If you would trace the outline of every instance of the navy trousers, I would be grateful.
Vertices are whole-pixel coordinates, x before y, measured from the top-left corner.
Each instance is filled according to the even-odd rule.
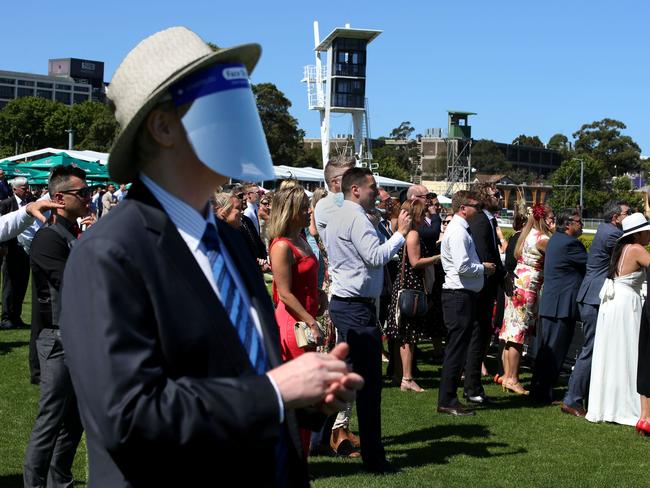
[[[573,337],[576,319],[574,317],[568,318],[561,318],[541,317],[537,338],[537,350],[531,385],[531,397],[541,402],[550,404],[553,400],[553,389],[559,377],[561,367],[569,348]]]
[[[593,349],[599,306],[595,305],[579,303],[580,316],[583,323],[583,330],[585,338],[581,351],[577,359],[568,385],[568,389],[563,401],[567,405],[574,407],[583,407],[583,403],[587,398],[589,387]]]
[[[385,454],[381,439],[381,333],[377,325],[375,305],[370,303],[348,302],[333,299],[330,303],[330,317],[339,334],[339,339],[348,343],[350,350],[347,361],[353,371],[361,375],[365,381],[364,387],[357,393],[356,402],[362,458],[364,464],[370,467],[381,466],[385,460]]]
[[[463,369],[467,361],[468,349],[471,339],[478,325],[476,318],[476,311],[478,294],[467,290],[442,290],[442,306],[445,325],[447,329],[447,337],[440,383],[438,402],[438,407],[454,407],[458,405],[457,391]]]

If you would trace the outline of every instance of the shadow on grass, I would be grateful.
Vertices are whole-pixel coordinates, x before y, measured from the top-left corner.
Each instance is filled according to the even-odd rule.
[[[0,486],[4,488],[23,488],[23,481],[22,474],[9,474],[7,475],[0,475]]]
[[[9,353],[14,349],[23,347],[28,345],[30,343],[27,341],[15,341],[11,342],[0,342],[0,355],[5,355]],[[0,486],[5,486],[3,485],[0,484]]]
[[[432,464],[447,464],[455,456],[462,455],[477,458],[489,458],[515,455],[528,453],[524,447],[510,448],[509,444],[501,442],[487,442],[483,440],[488,438],[491,434],[489,429],[485,426],[476,424],[464,424],[462,425],[439,425],[394,436],[384,437],[384,445],[390,448],[389,456],[394,464],[401,468],[419,467]],[[310,471],[317,478],[338,477],[364,473],[361,462],[351,462],[347,460],[338,460],[331,458],[319,458],[318,462],[310,463]],[[464,440],[446,440],[450,437],[459,437]],[[490,452],[495,448],[501,449],[501,452]],[[409,446],[409,444],[419,444],[416,446]]]

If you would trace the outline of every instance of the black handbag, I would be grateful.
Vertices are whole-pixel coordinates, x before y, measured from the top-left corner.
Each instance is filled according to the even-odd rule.
[[[399,314],[407,318],[416,318],[425,316],[428,311],[427,296],[424,291],[411,289],[400,289],[397,298],[398,302],[397,305],[399,310]],[[404,286],[405,262],[407,250],[405,246],[403,252],[401,267],[400,282],[400,286]],[[425,288],[424,283],[423,279],[423,288]]]

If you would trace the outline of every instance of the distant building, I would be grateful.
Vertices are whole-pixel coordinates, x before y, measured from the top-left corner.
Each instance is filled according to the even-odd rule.
[[[0,109],[14,99],[33,96],[61,102],[66,105],[91,101],[105,102],[105,85],[103,81],[104,66],[103,62],[84,60],[73,58],[49,60],[48,75],[44,75],[0,70]]]

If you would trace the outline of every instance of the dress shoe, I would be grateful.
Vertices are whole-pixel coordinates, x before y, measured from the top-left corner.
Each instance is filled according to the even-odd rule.
[[[398,474],[401,470],[386,460],[382,462],[378,463],[364,463],[364,470],[368,472],[381,475]]]
[[[0,329],[6,330],[15,329],[17,328],[17,325],[12,322],[13,321],[7,320],[2,320],[4,321],[0,322]]]
[[[562,412],[571,415],[578,417],[585,417],[587,412],[581,406],[575,407],[562,403],[560,408]]]
[[[484,395],[470,396],[465,396],[468,402],[480,405],[486,405],[494,403],[492,401],[487,395],[483,394]]]
[[[337,455],[352,458],[357,458],[361,456],[360,451],[356,448],[348,437],[347,433],[350,432],[346,429],[341,427],[342,428],[333,429],[330,440],[330,446]]]
[[[637,422],[636,427],[636,433],[642,436],[650,436],[650,422],[641,419]]]
[[[459,405],[454,407],[438,407],[437,410],[438,413],[447,414],[455,416],[475,416],[475,411],[466,409],[463,405]]]

